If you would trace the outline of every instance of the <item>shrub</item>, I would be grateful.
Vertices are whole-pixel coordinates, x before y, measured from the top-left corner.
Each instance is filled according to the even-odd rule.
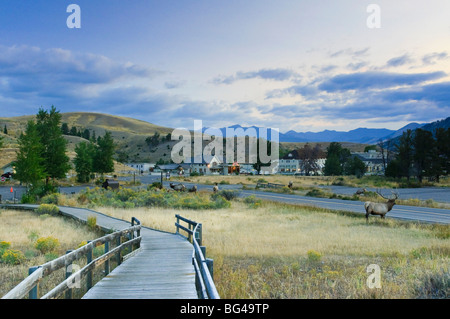
[[[26,259],[23,253],[20,250],[6,249],[1,256],[1,260],[2,262],[7,264],[16,265],[21,263]]]
[[[60,195],[61,194],[55,193],[47,195],[43,197],[42,196],[41,203],[46,204],[59,204],[59,201]]]
[[[42,204],[36,209],[37,213],[42,214],[56,215],[59,213],[59,209],[56,205],[52,204]]]
[[[4,241],[0,241],[0,254],[4,251],[10,248],[11,244],[10,242]]]
[[[215,193],[212,195],[210,196],[214,199],[213,200],[218,196],[221,196],[227,200],[230,201],[238,197],[239,196],[239,192],[234,190],[222,190],[217,193]]]
[[[243,199],[244,203],[248,204],[248,207],[251,208],[258,208],[260,207],[262,203],[261,199],[256,198],[254,195],[251,195]]]
[[[319,252],[313,250],[309,250],[307,253],[308,260],[311,262],[319,262],[322,256]]]
[[[96,216],[88,216],[87,220],[87,224],[89,228],[94,229],[95,229],[97,224],[97,220]]]
[[[59,240],[51,236],[47,237],[42,237],[37,239],[35,246],[35,248],[39,250],[41,253],[46,254],[46,253],[55,251],[59,246],[60,245]]]

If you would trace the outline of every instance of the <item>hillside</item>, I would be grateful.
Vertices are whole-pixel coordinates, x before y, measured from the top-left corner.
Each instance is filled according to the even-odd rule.
[[[61,113],[62,117],[62,123],[67,123],[69,128],[74,127],[80,130],[88,129],[91,135],[100,136],[104,135],[106,130],[110,132],[117,145],[117,159],[121,153],[127,155],[126,161],[138,161],[155,162],[161,158],[169,161],[171,145],[175,142],[163,143],[154,148],[150,148],[145,141],[146,137],[153,136],[156,132],[165,137],[168,133],[171,133],[173,129],[160,126],[136,119],[105,114],[81,112],[72,112],[70,113]],[[0,161],[0,167],[11,161],[17,147],[17,139],[25,129],[27,121],[35,119],[35,115],[25,116],[6,118],[0,118],[0,127],[2,128],[6,125],[9,134],[5,136],[5,143],[8,149],[8,158]],[[69,143],[69,156],[74,157],[73,152],[75,145],[85,139],[74,136],[65,136]]]

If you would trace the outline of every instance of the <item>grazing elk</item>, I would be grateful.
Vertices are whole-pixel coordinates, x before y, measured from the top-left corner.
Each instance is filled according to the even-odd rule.
[[[197,192],[197,187],[198,186],[194,185],[187,191],[195,193]]]
[[[358,189],[355,193],[355,195],[360,195],[364,194],[367,190],[364,188],[360,188],[362,189]]]
[[[185,191],[185,186],[182,184],[176,184],[170,183],[170,187],[176,191]]]
[[[214,193],[218,192],[219,188],[217,183],[216,182],[214,188],[213,186],[213,191]]]
[[[373,215],[380,215],[382,219],[384,219],[386,214],[392,209],[395,204],[395,202],[398,198],[398,193],[396,193],[392,192],[394,196],[394,198],[388,198],[384,197],[377,189],[377,194],[383,198],[387,200],[387,202],[383,203],[369,202],[371,201],[365,202],[364,206],[366,211],[366,222],[368,222],[368,218],[370,214]]]
[[[291,181],[289,181],[288,188],[292,189],[293,187],[293,182]]]

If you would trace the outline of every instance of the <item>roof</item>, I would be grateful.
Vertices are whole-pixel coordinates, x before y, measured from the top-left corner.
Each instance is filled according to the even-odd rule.
[[[180,168],[178,167],[183,167],[179,164],[167,164],[163,165],[156,165],[155,167],[160,169],[163,170],[175,170]]]

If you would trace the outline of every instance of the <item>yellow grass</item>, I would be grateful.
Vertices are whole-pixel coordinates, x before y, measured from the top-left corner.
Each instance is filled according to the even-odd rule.
[[[207,256],[214,259],[215,281],[222,298],[402,298],[429,297],[434,294],[448,292],[448,283],[450,247],[448,226],[431,226],[387,220],[371,219],[367,226],[363,217],[332,213],[325,210],[276,204],[263,204],[261,208],[253,209],[241,202],[234,202],[230,209],[200,211],[165,209],[135,209],[127,210],[107,208],[97,208],[104,213],[129,220],[133,215],[141,220],[144,225],[163,230],[174,232],[175,213],[203,224],[203,243],[207,248]],[[383,271],[383,289],[369,289],[366,284],[367,274],[366,267],[371,264],[379,264]],[[313,261],[310,256],[319,256]]]
[[[91,240],[100,237],[98,233],[91,231],[85,226],[70,220],[59,217],[47,216],[40,217],[33,212],[9,210],[0,210],[0,241],[6,241],[11,243],[11,249],[16,249],[22,251],[27,258],[26,262],[22,264],[13,266],[0,263],[0,297],[4,295],[27,276],[29,267],[42,264],[46,262],[46,257],[38,252],[34,247],[35,242],[37,238],[52,236],[59,240],[60,246],[54,254],[60,256],[70,249],[77,249],[79,244],[83,241]],[[60,282],[63,278],[56,279]]]

